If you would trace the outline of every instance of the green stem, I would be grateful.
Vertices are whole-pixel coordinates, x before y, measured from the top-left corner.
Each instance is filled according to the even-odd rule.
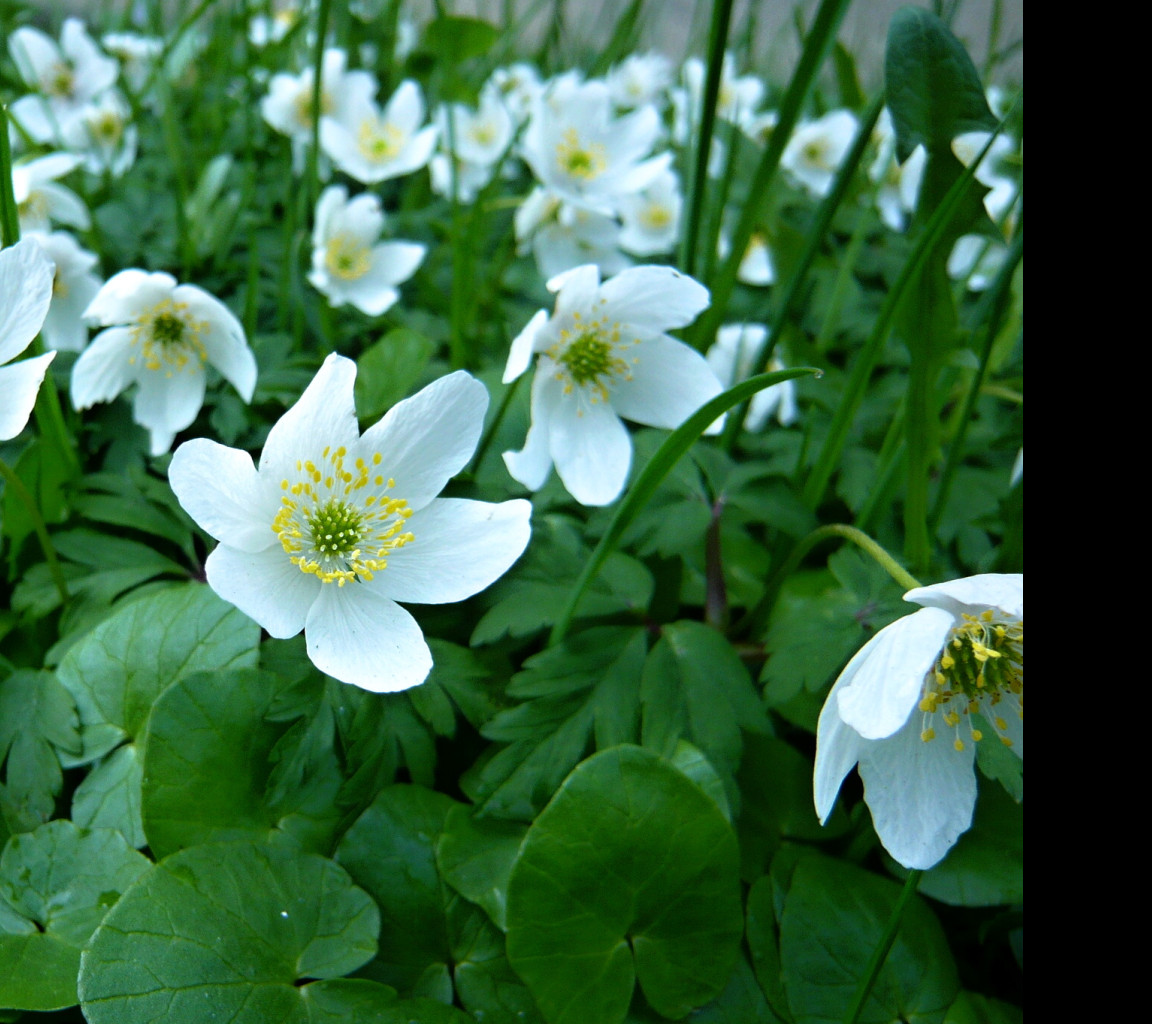
[[[710,154],[723,66],[723,61],[732,10],[732,0],[714,0],[709,35],[708,68],[700,114],[700,125],[689,197],[689,206],[681,242],[680,265],[685,274],[694,275],[700,223],[704,206],[704,197],[707,187],[707,168]]]
[[[7,105],[0,105],[0,247],[7,247],[15,244],[20,238],[19,218],[13,187],[12,160],[8,128],[9,118]]]
[[[933,398],[939,366],[937,362],[914,353],[911,362],[907,395],[907,410],[905,418],[906,463],[908,472],[904,508],[905,556],[916,571],[926,573],[931,557],[931,543],[928,526],[928,500],[929,474],[939,426]]]
[[[40,544],[62,602],[66,604],[70,597],[65,578],[56,553],[45,524],[33,497],[17,474],[4,460],[0,459],[0,474],[5,480],[7,485],[24,505]]]
[[[504,395],[491,422],[483,435],[468,469],[470,475],[476,475],[497,431],[505,416],[521,380],[523,379],[523,375],[514,380],[506,387]]]
[[[897,935],[904,914],[919,883],[922,874],[921,870],[913,869],[909,873],[896,904],[891,914],[880,942],[875,949],[859,982],[852,1005],[844,1018],[844,1024],[857,1024],[864,1005],[873,987]]]

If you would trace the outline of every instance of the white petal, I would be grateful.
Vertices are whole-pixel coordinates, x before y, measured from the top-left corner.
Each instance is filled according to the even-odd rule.
[[[70,391],[73,407],[80,411],[100,402],[110,402],[136,379],[135,369],[130,361],[133,334],[132,329],[125,327],[113,327],[100,332],[80,355],[73,366]]]
[[[547,289],[558,294],[555,312],[557,318],[565,316],[576,310],[583,315],[588,313],[596,299],[600,281],[597,264],[585,264],[565,271],[551,278],[547,283]]]
[[[346,586],[324,585],[307,618],[306,633],[308,655],[318,669],[336,679],[375,692],[394,692],[412,687],[424,681],[432,666],[432,657],[419,626],[410,614],[392,601],[356,583]]]
[[[57,353],[53,351],[5,366],[0,367],[0,440],[9,440],[21,432],[29,419],[40,387],[48,366]]]
[[[661,331],[687,326],[709,305],[710,297],[707,288],[671,267],[643,266],[625,270],[602,285],[600,289],[600,297],[608,302],[606,313],[610,319],[626,325],[635,324]]]
[[[373,266],[370,272],[379,274],[381,280],[390,285],[396,285],[407,281],[419,267],[426,253],[426,247],[419,244],[401,241],[380,243],[372,249]]]
[[[536,313],[517,337],[513,341],[502,379],[505,384],[511,383],[527,370],[535,353],[534,344],[538,332],[548,320],[547,310],[541,309]]]
[[[437,499],[411,517],[405,526],[415,539],[389,556],[387,568],[372,580],[372,587],[384,596],[403,602],[440,604],[461,601],[486,588],[507,571],[523,552],[530,537],[531,502],[520,499],[497,504],[459,499]]]
[[[173,300],[187,304],[190,314],[209,325],[200,337],[210,362],[236,389],[246,403],[250,401],[254,390],[257,373],[255,358],[248,347],[242,325],[230,310],[216,298],[194,285],[181,285],[173,291]]]
[[[226,545],[219,545],[208,558],[206,564],[207,579],[213,590],[223,599],[233,604],[263,627],[271,636],[284,639],[294,636],[303,629],[310,610],[324,586],[316,576],[301,572],[279,545],[256,552],[243,552]]]
[[[181,505],[196,522],[212,536],[234,548],[250,552],[260,551],[279,543],[271,527],[280,505],[278,492],[263,484],[248,453],[221,445],[209,439],[197,438],[182,444],[174,454],[169,469],[169,481]]]
[[[0,252],[0,364],[8,362],[24,351],[39,331],[47,314],[52,295],[54,265],[37,242],[27,239]]]
[[[297,460],[316,459],[326,446],[351,448],[356,443],[359,433],[354,407],[353,390],[356,368],[354,361],[333,353],[328,356],[300,398],[271,428],[260,459],[260,472],[276,482],[289,477],[296,479]]]
[[[622,380],[613,384],[611,400],[613,406],[621,416],[638,423],[673,430],[706,402],[720,394],[724,388],[703,356],[685,344],[661,335],[642,340],[638,345],[625,350],[623,354],[631,363],[631,380]]]
[[[570,396],[554,409],[549,424],[551,453],[557,472],[570,494],[583,505],[596,506],[609,504],[619,496],[626,482],[631,460],[632,448],[629,434],[611,406],[602,402],[594,404],[579,401],[577,396]]]
[[[399,403],[363,435],[359,451],[367,461],[377,452],[383,456],[381,471],[396,481],[392,494],[407,501],[410,507],[417,510],[428,504],[467,463],[478,443],[489,398],[484,385],[463,371],[458,371],[435,381],[413,396]]]
[[[171,296],[176,284],[175,278],[164,272],[149,273],[138,269],[128,269],[116,274],[106,282],[84,313],[84,319],[90,323],[104,325],[121,325],[131,323],[138,316]]]
[[[531,423],[524,447],[520,452],[506,451],[503,455],[506,466],[511,476],[531,491],[538,490],[546,481],[553,465],[549,432],[549,423],[552,411],[563,398],[563,384],[546,368],[538,371],[533,380],[531,403]]]
[[[145,369],[138,377],[139,386],[133,402],[133,415],[136,422],[150,429],[173,435],[191,425],[202,406],[205,392],[205,375],[199,361],[190,361],[184,368],[168,376],[163,371]],[[167,444],[162,451],[167,451]]]
[[[815,810],[822,825],[831,812],[843,780],[858,761],[861,753],[868,743],[842,721],[839,714],[838,699],[842,684],[838,679],[825,702],[819,718],[817,733],[817,743],[813,782]]]
[[[1023,619],[1023,574],[983,574],[940,583],[911,590],[903,596],[905,600],[922,605],[943,608],[956,614],[963,612],[975,615],[988,608],[997,608],[1012,618]]]
[[[926,608],[891,623],[865,644],[849,662],[838,680],[838,711],[844,721],[867,739],[880,739],[890,736],[902,727],[917,706],[925,677],[942,649],[955,617],[942,609]]]
[[[385,106],[383,112],[383,119],[401,129],[406,134],[412,134],[424,119],[424,106],[422,93],[418,84],[411,79],[403,80]]]
[[[876,832],[886,850],[905,868],[928,869],[940,861],[961,834],[970,827],[976,798],[976,782],[973,767],[975,743],[968,743],[963,751],[956,751],[947,738],[924,742],[920,737],[920,722],[915,716],[903,729],[884,741],[869,743],[861,754],[859,770]]]

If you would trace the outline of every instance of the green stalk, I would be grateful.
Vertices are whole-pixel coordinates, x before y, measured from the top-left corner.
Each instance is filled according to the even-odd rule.
[[[918,357],[914,354],[910,365],[908,385],[905,438],[906,458],[908,472],[904,508],[905,556],[916,571],[926,572],[931,558],[931,543],[928,525],[928,490],[932,456],[936,448],[939,426],[933,398],[940,365],[937,360]]]
[[[0,247],[9,247],[20,240],[20,231],[18,210],[14,195],[13,178],[13,169],[8,128],[9,118],[7,105],[0,105]]]
[[[687,274],[694,275],[700,223],[704,206],[704,195],[707,189],[707,167],[710,154],[726,44],[732,9],[732,0],[714,0],[709,35],[708,67],[701,110],[695,162],[693,169],[689,194],[689,206],[681,241],[680,267]]]
[[[994,343],[1010,299],[1012,278],[1022,258],[1023,232],[1019,231],[1013,241],[1008,256],[979,307],[978,321],[983,321],[984,327],[979,366],[972,379],[965,398],[957,432],[949,446],[936,497],[929,519],[930,529],[935,530],[947,505],[956,472],[963,458],[966,438],[976,402],[980,394]]]
[[[807,38],[795,73],[780,105],[778,122],[771,135],[749,188],[749,199],[744,206],[732,240],[732,250],[712,285],[712,304],[697,323],[692,335],[695,347],[699,348],[715,334],[725,315],[736,281],[739,265],[758,222],[781,157],[794,128],[817,73],[834,41],[836,30],[852,0],[822,0]]]
[[[858,985],[853,1002],[844,1018],[844,1024],[857,1024],[864,1006],[897,935],[903,916],[919,883],[922,874],[922,870],[912,869],[909,874],[888,921],[880,942],[875,949],[863,974]]]
[[[880,450],[868,495],[855,517],[856,527],[867,531],[877,510],[888,503],[893,474],[903,455],[902,445],[905,429],[905,407],[906,397],[902,395],[898,408],[891,421]]]
[[[957,209],[976,168],[989,150],[998,132],[992,134],[980,154],[953,184],[927,223],[897,280],[887,295],[872,331],[853,366],[847,388],[834,416],[832,426],[803,490],[802,499],[811,508],[816,508],[822,500],[829,481],[839,461],[853,421],[861,403],[870,377],[893,325],[895,317],[911,283],[919,277],[928,256],[938,244]]]
[[[61,600],[62,604],[66,604],[70,597],[65,578],[55,550],[35,500],[13,469],[0,458],[0,475],[5,479],[6,484],[23,504],[30,518]]]
[[[523,375],[514,380],[505,388],[505,392],[500,404],[490,424],[484,433],[466,473],[474,476],[478,471],[497,431],[505,416],[521,380],[523,379]]]
[[[549,646],[562,641],[567,632],[584,593],[606,558],[614,549],[627,528],[648,502],[661,482],[679,460],[716,419],[734,406],[767,387],[808,374],[821,375],[823,371],[810,367],[799,367],[787,370],[757,375],[728,389],[703,405],[670,434],[634,481],[624,500],[618,507],[608,528],[590,556],[572,589],[567,603],[551,632]]]
[[[799,303],[808,275],[834,216],[842,202],[870,141],[873,129],[883,106],[884,98],[882,92],[873,101],[863,116],[850,149],[838,170],[831,189],[820,204],[813,224],[807,235],[806,246],[787,286],[779,309],[771,315],[770,322],[776,325],[776,329],[766,337],[752,365],[766,370],[784,324],[789,323]],[[726,425],[721,444],[724,451],[732,453],[747,415],[746,405],[735,412]]]

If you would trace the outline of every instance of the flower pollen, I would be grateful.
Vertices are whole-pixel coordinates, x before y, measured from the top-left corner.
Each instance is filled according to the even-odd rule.
[[[572,177],[590,181],[602,174],[608,168],[605,148],[597,142],[582,146],[575,128],[570,128],[564,132],[562,140],[556,147],[557,162],[561,170]]]
[[[564,391],[567,395],[576,387],[589,389],[591,403],[608,400],[609,386],[616,378],[627,380],[632,378],[628,362],[617,354],[617,349],[639,341],[621,342],[620,323],[613,323],[609,328],[605,317],[586,322],[579,312],[573,312],[573,327],[560,330],[560,340],[547,351],[559,368],[555,378],[565,383]]]
[[[358,457],[350,470],[346,467],[347,449],[342,446],[335,449],[325,447],[319,465],[310,460],[296,461],[296,478],[281,480],[281,506],[271,524],[291,562],[302,572],[341,586],[356,580],[367,581],[386,567],[388,553],[414,540],[413,533],[403,530],[412,511],[405,500],[386,495],[396,482],[380,473],[381,453],[374,453],[369,461]]]
[[[133,365],[139,357],[148,370],[163,370],[168,378],[182,370],[194,359],[202,363],[207,362],[207,353],[200,336],[209,326],[207,321],[196,320],[188,311],[187,304],[167,298],[137,316],[132,332],[131,347],[140,346],[139,355],[134,351],[128,360]]]
[[[936,663],[926,676],[919,707],[924,716],[921,737],[926,743],[936,737],[931,717],[938,714],[954,734],[953,745],[958,752],[965,748],[960,734],[960,722],[967,720],[970,737],[976,743],[983,738],[982,732],[971,724],[970,714],[982,713],[1004,745],[1012,746],[1003,714],[1008,713],[1023,719],[1023,620],[998,621],[995,612],[989,608],[978,616],[964,614],[962,622],[952,628]]]
[[[369,160],[382,162],[394,159],[402,150],[405,140],[405,134],[391,122],[372,117],[363,120],[359,126],[357,144],[362,155]]]
[[[325,266],[333,276],[345,280],[357,280],[367,273],[371,265],[371,250],[358,239],[347,233],[338,233],[329,240],[324,258]]]

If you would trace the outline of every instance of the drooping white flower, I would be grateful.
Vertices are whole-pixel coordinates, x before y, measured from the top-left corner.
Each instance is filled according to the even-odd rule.
[[[629,471],[632,449],[631,438],[620,417],[650,426],[672,429],[723,388],[701,355],[664,332],[689,325],[708,304],[710,295],[701,284],[669,267],[649,266],[630,268],[601,284],[597,266],[581,266],[548,282],[548,288],[558,294],[553,316],[540,309],[513,343],[503,378],[505,384],[521,376],[538,355],[531,400],[531,424],[523,451],[503,453],[510,474],[532,491],[542,487],[553,464],[569,493],[584,505],[607,505],[621,493]]]
[[[542,188],[536,188],[516,211],[514,223],[519,253],[531,251],[541,276],[548,280],[576,267],[591,263],[596,264],[604,275],[612,275],[630,266],[632,261],[620,251],[621,226],[614,218],[569,204]]]
[[[670,60],[662,54],[654,53],[633,54],[609,70],[606,81],[614,102],[620,109],[632,109],[649,104],[660,108],[666,101],[666,92],[672,81],[672,66]]]
[[[87,207],[77,194],[57,181],[82,163],[83,157],[70,153],[56,153],[14,165],[12,172],[13,186],[21,232],[49,231],[54,223],[86,231],[91,222]]]
[[[436,144],[437,130],[433,125],[423,126],[425,111],[423,96],[418,83],[405,79],[382,110],[370,96],[359,96],[340,113],[322,117],[320,128],[321,147],[339,169],[362,184],[371,184],[409,174],[428,164]]]
[[[317,205],[313,242],[312,268],[308,279],[335,307],[350,304],[371,316],[381,315],[400,298],[396,286],[411,277],[423,259],[425,246],[401,241],[379,242],[385,223],[385,216],[377,196],[366,193],[349,200],[344,186],[330,186],[322,193]]]
[[[706,357],[708,364],[724,386],[729,387],[759,372],[754,360],[768,337],[768,329],[764,324],[748,323],[724,326],[719,329],[715,343],[707,350]],[[760,431],[774,412],[781,426],[787,426],[796,420],[797,412],[794,381],[785,381],[762,390],[752,397],[745,423],[747,430]],[[784,362],[774,354],[767,367],[768,371],[785,370]]]
[[[17,104],[17,116],[22,126],[39,142],[60,141],[74,119],[85,106],[116,81],[119,71],[117,62],[102,52],[79,18],[69,17],[63,22],[60,44],[38,29],[28,26],[16,29],[8,38],[8,48],[22,79],[36,94]]]
[[[70,393],[74,407],[80,411],[100,402],[109,402],[133,384],[137,385],[133,406],[133,420],[150,431],[151,455],[167,453],[176,434],[192,423],[204,402],[206,363],[210,363],[234,386],[246,403],[251,399],[256,379],[256,363],[238,319],[218,300],[195,285],[180,284],[168,273],[129,269],[116,274],[104,284],[83,315],[90,324],[107,327],[95,337],[73,365]]]
[[[15,363],[10,362],[25,350],[40,330],[52,298],[52,262],[35,242],[27,239],[0,251],[0,441],[12,439],[23,430],[31,414],[40,387],[48,367],[56,353],[52,351]]]
[[[621,198],[641,191],[670,165],[671,153],[650,155],[660,135],[660,121],[655,109],[648,104],[624,116],[616,117],[608,87],[601,81],[579,83],[571,79],[555,85],[537,104],[522,140],[522,154],[540,183],[568,203],[609,216],[616,214]]]
[[[814,784],[815,807],[822,823],[831,812],[843,778],[857,764],[878,838],[890,854],[906,868],[926,869],[939,862],[971,823],[976,796],[974,765],[976,742],[1002,742],[1023,759],[1023,576],[986,574],[910,590],[904,599],[924,607],[882,629],[851,659],[829,694],[819,719]]]
[[[85,249],[68,232],[30,233],[27,237],[39,245],[55,266],[51,292],[51,304],[41,330],[45,347],[59,351],[81,351],[88,342],[88,330],[82,316],[100,289],[102,281],[93,271],[98,261],[97,256]]]
[[[352,399],[356,366],[350,359],[330,354],[298,402],[271,429],[256,469],[249,454],[201,438],[184,443],[174,454],[169,476],[174,491],[187,512],[220,543],[205,564],[208,582],[217,593],[253,618],[274,637],[287,638],[305,630],[308,655],[321,672],[376,693],[403,690],[423,682],[433,664],[431,654],[415,619],[395,602],[434,604],[458,602],[489,586],[517,560],[529,540],[531,503],[519,499],[499,504],[437,497],[449,480],[467,464],[479,440],[488,399],[485,387],[462,370],[442,378],[396,406],[361,436]]]
[[[817,197],[825,196],[831,188],[836,172],[848,151],[858,127],[858,118],[849,110],[832,110],[821,117],[797,127],[784,150],[780,163],[808,192]]]
[[[619,210],[623,226],[618,244],[625,250],[636,255],[653,255],[671,252],[675,247],[679,237],[681,211],[683,203],[679,179],[671,169],[665,171],[641,192],[620,199]]]

